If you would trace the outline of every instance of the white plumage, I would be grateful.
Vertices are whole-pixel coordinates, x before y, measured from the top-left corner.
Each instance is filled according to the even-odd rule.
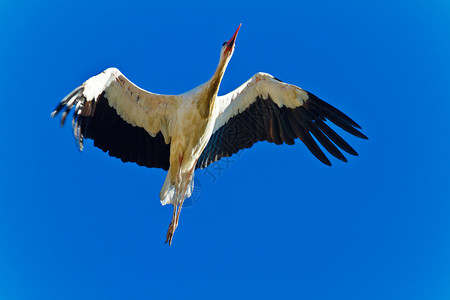
[[[270,99],[280,108],[284,106],[290,108],[294,108],[302,105],[309,98],[308,93],[296,86],[284,83],[276,79],[270,74],[259,72],[253,76],[240,87],[226,95],[217,97],[216,103],[215,114],[217,117],[214,128],[214,132],[225,124],[228,120],[247,109],[255,100],[258,96],[264,99],[272,98]]]
[[[256,142],[264,140],[278,144],[294,144],[294,140],[299,138],[317,158],[327,165],[332,165],[312,136],[330,153],[342,161],[346,161],[338,147],[350,154],[357,155],[356,151],[324,122],[328,120],[355,136],[367,138],[357,130],[360,126],[343,113],[315,96],[296,86],[284,83],[267,73],[258,73],[234,91],[224,96],[217,97],[219,86],[228,63],[234,51],[236,36],[239,30],[239,26],[232,38],[222,46],[219,64],[212,78],[201,86],[181,95],[163,95],[151,93],[136,86],[130,81],[116,68],[110,68],[89,79],[62,100],[53,113],[52,117],[64,109],[61,121],[62,126],[68,113],[74,108],[73,124],[74,134],[82,151],[84,138],[94,139],[94,145],[113,156],[148,167],[157,167],[169,171],[160,193],[160,200],[163,205],[171,203],[174,207],[173,215],[165,241],[171,244],[184,200],[191,195],[193,188],[193,177],[195,169],[206,167],[213,162],[251,146]]]

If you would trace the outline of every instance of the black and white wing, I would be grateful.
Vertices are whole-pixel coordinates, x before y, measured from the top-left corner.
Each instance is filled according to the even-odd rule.
[[[294,144],[294,140],[298,138],[304,143],[314,156],[327,165],[332,165],[316,142],[314,138],[331,154],[340,160],[347,161],[344,155],[340,152],[339,148],[352,155],[358,155],[356,151],[341,137],[325,123],[328,120],[351,134],[367,140],[367,137],[358,130],[362,128],[346,115],[337,109],[310,93],[296,86],[284,83],[265,73],[258,73],[236,90],[224,96],[218,97],[214,113],[217,117],[211,138],[204,150],[197,163],[196,168],[204,168],[223,157],[228,157],[242,149],[249,148],[258,141],[266,141],[277,144],[285,143],[290,145]]]
[[[119,158],[124,162],[135,162],[141,166],[161,168],[165,170],[169,169],[170,139],[168,125],[169,121],[179,104],[177,96],[153,94],[138,87],[131,82],[117,68],[110,68],[89,79],[63,99],[52,113],[52,118],[62,111],[61,126],[63,126],[68,113],[74,108],[72,124],[75,137],[81,151],[83,147],[83,139],[88,138],[94,140],[94,145],[106,152],[111,156]]]

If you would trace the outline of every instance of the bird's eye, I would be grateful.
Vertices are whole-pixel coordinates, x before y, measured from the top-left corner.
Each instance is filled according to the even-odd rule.
[[[229,42],[224,42],[222,46],[224,46]]]

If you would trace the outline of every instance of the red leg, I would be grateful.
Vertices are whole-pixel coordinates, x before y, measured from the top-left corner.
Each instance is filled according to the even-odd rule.
[[[192,174],[195,168],[196,162],[198,161],[196,161],[193,167],[188,173],[181,196],[181,200],[179,204],[174,205],[174,209],[171,223],[170,223],[168,231],[166,237],[166,244],[168,241],[169,245],[171,245],[174,233],[178,225],[179,218],[181,210],[183,204],[185,199],[185,195],[187,187],[192,177]],[[176,192],[176,198],[178,198],[178,189],[179,185],[177,181]],[[181,160],[183,158],[180,158],[180,162]]]
[[[178,203],[179,190],[181,182],[181,166],[183,158],[182,154],[179,157],[179,168],[176,175],[175,186],[175,193],[172,205],[174,206],[174,208],[171,222],[169,225],[169,227],[166,235],[166,239],[165,243],[169,243],[169,245],[171,245],[174,233],[178,225],[178,220],[179,212],[181,207]]]

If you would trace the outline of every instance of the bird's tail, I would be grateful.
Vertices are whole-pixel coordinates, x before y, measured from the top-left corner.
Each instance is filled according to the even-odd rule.
[[[177,190],[176,186],[172,184],[170,178],[169,173],[168,173],[162,188],[160,192],[160,200],[162,205],[171,204],[176,205],[180,203],[182,199],[183,195],[182,194],[183,192],[184,186],[180,186],[177,191]],[[192,176],[191,180],[187,186],[186,187],[184,198],[185,199],[190,197],[193,191],[194,186],[193,173]],[[176,192],[179,192],[178,193],[178,197],[174,197],[176,196]],[[186,182],[183,179],[182,182]],[[175,203],[176,200],[179,203]]]

